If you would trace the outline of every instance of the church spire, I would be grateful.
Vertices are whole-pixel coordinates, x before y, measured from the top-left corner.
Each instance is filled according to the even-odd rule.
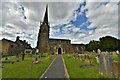
[[[48,24],[48,5],[46,5],[46,9],[44,17],[44,21],[43,22]]]
[[[42,24],[40,24],[40,28],[38,36],[37,47],[38,50],[39,48],[39,52],[42,53],[48,53],[49,49],[49,30],[48,17],[48,7],[46,4],[46,9],[44,14],[44,18]]]

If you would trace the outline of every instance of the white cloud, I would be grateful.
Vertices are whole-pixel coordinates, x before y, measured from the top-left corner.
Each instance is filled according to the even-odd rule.
[[[91,23],[91,25],[87,27],[90,28],[96,27],[96,30],[92,33],[90,34],[92,35],[88,35],[80,40],[82,40],[82,42],[87,43],[91,40],[98,40],[99,38],[107,35],[108,36],[112,36],[118,38],[118,6],[117,4],[112,2],[113,3],[107,3],[107,5],[104,5],[99,2],[88,2],[86,6],[87,9],[88,7],[87,17],[88,15],[88,21],[92,22]]]
[[[25,39],[35,47],[37,42],[37,38],[39,29],[40,21],[43,21],[44,14],[45,10],[45,6],[47,3],[45,2],[40,3],[42,2],[2,2],[2,24],[1,22],[2,30],[2,36],[0,38],[1,40],[4,36],[4,38],[12,40],[15,40],[16,36],[20,36],[22,38],[20,39]],[[71,14],[72,14],[74,10],[79,4],[79,3],[50,3],[52,2],[48,3],[48,9],[49,13],[48,12],[49,17],[50,27],[52,27],[54,25],[60,25],[68,22],[73,18],[75,17],[71,16]],[[24,7],[25,11],[24,13],[27,18],[28,19],[24,19],[23,16],[19,10],[19,6],[22,5]],[[55,30],[56,29],[52,29],[51,31],[50,29],[50,35],[52,35],[54,33],[59,31],[59,29]],[[30,34],[34,36],[34,39],[28,35],[25,34]],[[11,27],[10,29],[8,28]]]
[[[85,9],[89,9],[88,10],[86,13],[87,18],[88,16],[88,21],[92,22],[90,23],[92,24],[88,26],[88,28],[92,28],[94,27],[96,28],[95,32],[94,30],[82,30],[79,28],[71,24],[68,24],[70,20],[75,20],[77,16],[74,16],[73,13],[78,7],[80,3],[75,3],[71,2],[67,3],[58,3],[60,2],[52,3],[53,2],[48,3],[49,14],[50,30],[50,37],[54,36],[55,33],[61,33],[57,38],[71,39],[72,43],[87,43],[91,40],[97,40],[101,37],[108,35],[112,36],[117,37],[118,29],[118,7],[117,3],[110,3],[112,2],[107,3],[107,5],[104,4],[99,2],[92,2],[88,1],[86,4],[86,6],[81,8],[81,12],[80,13],[84,11]],[[0,30],[2,33],[2,38],[0,35],[0,39],[4,38],[3,37],[11,40],[15,40],[16,36],[21,36],[21,39],[25,39],[34,47],[36,46],[38,33],[39,29],[40,21],[42,21],[44,16],[46,2],[41,2],[43,3],[37,2],[14,2],[10,3],[10,2],[5,3],[6,2],[2,3],[2,22],[1,24],[2,28],[0,28]],[[21,3],[24,7],[25,11],[25,15],[27,18],[28,19],[23,19],[23,17],[19,11],[18,7]],[[60,26],[64,24],[66,24],[66,26],[62,27]],[[81,25],[82,26],[86,24],[86,22]]]

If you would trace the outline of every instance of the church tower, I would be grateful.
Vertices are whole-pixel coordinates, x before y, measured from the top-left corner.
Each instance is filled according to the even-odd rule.
[[[48,6],[46,6],[46,9],[43,22],[41,24],[40,22],[40,27],[38,35],[37,48],[38,50],[39,48],[39,52],[42,53],[48,53],[49,49],[49,29],[48,16]]]

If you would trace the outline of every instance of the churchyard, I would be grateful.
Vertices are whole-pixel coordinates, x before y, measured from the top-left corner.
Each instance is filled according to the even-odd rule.
[[[2,78],[39,78],[50,64],[56,56],[56,55],[43,54],[42,56],[36,55],[31,55],[27,54],[27,56],[26,54],[23,62],[22,59],[22,55],[19,55],[19,56],[17,59],[16,56],[11,56],[4,58],[2,58],[2,66],[0,68],[2,68]]]
[[[97,53],[93,51],[94,52],[84,52],[84,54],[76,54],[78,53],[70,54],[68,53],[64,54],[60,54],[62,55],[65,62],[65,63],[68,73],[70,80],[74,79],[75,78],[108,78],[113,79],[111,78],[116,78],[116,80],[117,80],[118,76],[120,79],[120,69],[119,71],[120,63],[120,54],[117,52],[104,52],[98,51]],[[2,70],[2,78],[34,78],[38,79],[46,70],[50,64],[56,57],[58,55],[52,55],[48,54],[38,55],[39,54],[35,55],[35,54],[33,55],[27,54],[24,56],[24,60],[22,60],[22,55],[12,56],[2,58],[2,66],[0,67]]]
[[[92,65],[89,65],[89,63],[87,63],[84,61],[82,61],[77,58],[73,57],[73,55],[64,55],[65,62],[68,72],[70,78],[98,78],[98,74],[95,73],[98,73],[98,67],[97,62],[93,59],[91,59],[92,63]]]
[[[99,52],[98,50],[98,53],[95,53],[94,51],[92,52],[87,52],[84,54],[67,54],[63,55],[67,69],[69,76],[71,79],[74,78],[110,78],[110,79],[114,78],[118,79],[116,78],[120,78],[120,68],[119,70],[120,64],[120,54],[116,52]]]

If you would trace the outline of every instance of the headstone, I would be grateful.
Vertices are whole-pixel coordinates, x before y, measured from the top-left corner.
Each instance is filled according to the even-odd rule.
[[[99,50],[98,48],[97,53],[100,54],[101,52],[100,48]]]
[[[109,54],[105,52],[101,52],[103,53],[99,54],[99,73],[103,75],[106,75],[110,77],[114,77],[113,67],[112,63],[113,63],[112,59],[109,55]]]
[[[117,53],[116,52],[112,52],[112,54],[114,57],[118,57]]]
[[[36,52],[34,53],[38,54],[39,50],[40,49],[36,49]]]
[[[118,50],[115,52],[119,55],[120,54]]]
[[[81,62],[82,61],[84,60],[84,54],[79,54],[79,58]]]
[[[99,56],[98,55],[94,58],[96,58],[97,63],[99,63]]]
[[[90,64],[90,56],[86,54],[84,56],[85,61],[89,64]]]
[[[93,50],[93,53],[95,53],[95,50]]]
[[[89,65],[91,63],[89,55],[85,55],[85,60]]]
[[[109,54],[107,52],[105,55],[105,59],[106,67],[105,65],[106,69],[106,73],[107,75],[112,77],[113,79],[114,75],[113,68],[112,62],[113,64],[113,61]]]
[[[105,74],[105,69],[104,62],[105,62],[104,58],[104,54],[100,54],[98,55],[99,61],[99,72],[101,75]],[[99,51],[98,52],[99,54]]]

